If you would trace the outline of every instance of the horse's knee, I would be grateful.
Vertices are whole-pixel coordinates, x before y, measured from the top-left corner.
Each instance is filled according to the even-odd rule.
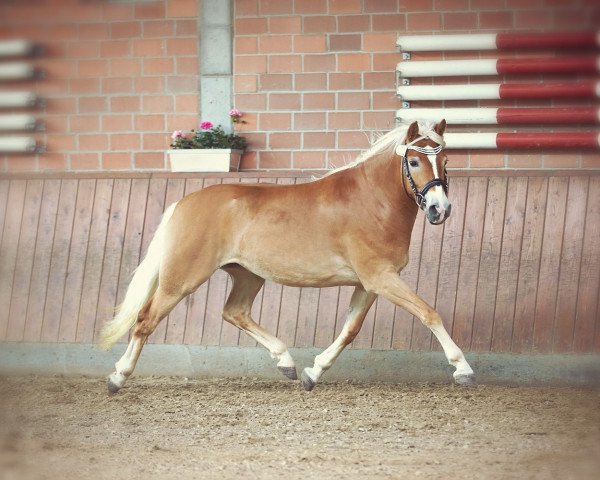
[[[225,308],[222,315],[225,320],[230,323],[242,329],[246,329],[250,324],[249,317],[246,312],[231,308]]]
[[[429,310],[423,315],[422,319],[422,323],[426,326],[430,328],[435,327],[442,324],[442,322],[441,317],[439,313],[432,309],[430,310]]]

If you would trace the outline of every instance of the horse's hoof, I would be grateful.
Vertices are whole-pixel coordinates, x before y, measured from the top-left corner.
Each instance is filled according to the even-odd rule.
[[[116,384],[109,378],[108,380],[107,378],[107,386],[109,395],[113,395],[117,393],[120,389],[120,387]]]
[[[278,367],[282,374],[286,376],[288,379],[292,380],[296,380],[298,379],[296,367]]]
[[[316,386],[316,382],[311,379],[306,372],[306,370],[303,370],[301,377],[302,384],[305,391],[312,391],[315,386]]]
[[[458,375],[454,377],[455,384],[465,387],[477,387],[477,383],[475,377],[475,375],[471,374],[467,374],[469,375]]]

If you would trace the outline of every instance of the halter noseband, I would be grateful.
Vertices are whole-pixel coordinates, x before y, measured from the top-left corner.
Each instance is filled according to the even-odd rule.
[[[442,180],[441,178],[435,178],[424,185],[420,191],[417,188],[411,175],[408,163],[408,158],[406,154],[409,149],[428,155],[434,154],[437,155],[443,150],[444,145],[440,144],[436,147],[429,147],[425,148],[414,145],[413,144],[427,137],[422,135],[408,144],[397,145],[396,152],[402,159],[402,173],[407,179],[415,198],[415,200],[419,208],[423,208],[426,193],[432,188],[436,186],[441,186],[446,194],[448,194],[449,184],[447,180],[447,172],[444,165],[444,176],[446,180]],[[403,180],[403,186],[407,194],[405,185]]]

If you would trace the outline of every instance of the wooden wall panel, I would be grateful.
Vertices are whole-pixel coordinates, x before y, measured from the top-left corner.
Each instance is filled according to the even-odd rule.
[[[466,351],[587,353],[600,351],[600,176],[460,177],[453,180],[450,195],[454,213],[443,226],[429,226],[421,213],[416,221],[409,252],[411,260],[400,276],[442,315],[443,321],[459,345]],[[133,271],[145,254],[165,208],[190,192],[218,183],[305,183],[306,178],[193,177],[153,176],[74,178],[0,179],[0,341],[96,342],[99,329],[111,316],[124,295]],[[352,292],[350,287],[319,289],[283,287],[268,281],[257,297],[252,310],[253,319],[291,346],[325,348],[342,330]],[[234,346],[254,346],[257,342],[222,320],[221,311],[232,284],[225,272],[218,272],[170,313],[151,337],[150,342]],[[439,350],[439,345],[422,323],[384,299],[376,300],[351,348]]]

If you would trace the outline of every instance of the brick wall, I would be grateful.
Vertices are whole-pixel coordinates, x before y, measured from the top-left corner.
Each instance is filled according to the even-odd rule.
[[[269,169],[322,169],[340,165],[354,158],[376,133],[394,125],[394,113],[400,104],[394,93],[396,64],[401,57],[394,44],[398,33],[464,32],[527,29],[597,28],[600,24],[599,8],[593,0],[234,0],[234,105],[247,113],[244,129],[250,140],[250,148],[241,161],[244,170]],[[25,2],[12,1],[0,2],[0,38],[31,38],[45,45],[48,52],[34,62],[47,71],[47,78],[36,83],[35,89],[49,100],[40,117],[46,124],[46,131],[35,135],[49,150],[43,155],[0,156],[0,172],[29,171],[168,170],[165,152],[171,130],[193,128],[198,122],[198,18],[202,14],[201,0],[120,1],[44,0]],[[570,168],[600,168],[597,152],[569,154],[519,152],[457,151],[452,156],[453,168]],[[33,88],[30,83],[0,85],[4,89],[20,90]],[[431,54],[421,54],[418,58],[436,58]]]

